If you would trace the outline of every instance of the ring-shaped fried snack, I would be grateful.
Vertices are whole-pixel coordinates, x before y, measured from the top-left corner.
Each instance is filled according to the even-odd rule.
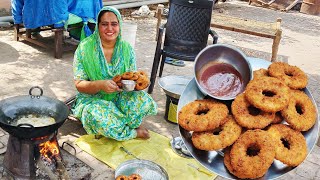
[[[237,173],[233,168],[231,164],[230,150],[231,150],[230,148],[226,148],[223,152],[224,152],[224,164],[227,168],[228,171],[232,174],[238,177]]]
[[[118,82],[116,83],[119,88],[122,88],[123,86],[122,82]]]
[[[128,177],[124,175],[120,175],[116,177],[116,180],[128,180]]]
[[[147,77],[147,73],[145,73],[145,72],[141,70],[136,72],[141,76]]]
[[[135,73],[134,72],[132,78],[130,78],[130,80],[134,80],[135,81],[139,79],[139,75]]]
[[[270,126],[270,128],[266,131],[273,137],[275,144],[276,142],[276,154],[275,158],[287,165],[292,166],[297,166],[303,162],[307,155],[307,146],[306,141],[304,137],[301,132],[292,129],[288,126],[284,124],[277,124]]]
[[[232,113],[237,123],[243,127],[250,129],[262,129],[269,125],[274,119],[275,117],[275,113],[270,113],[262,111],[254,107],[246,100],[245,95],[246,94],[239,94],[232,103],[231,108]]]
[[[210,151],[213,150],[217,150],[222,149],[233,144],[238,138],[242,131],[242,127],[237,124],[232,116],[233,115],[229,115],[225,124],[212,131],[200,132],[193,132],[192,137],[192,142],[193,144],[197,149]]]
[[[301,89],[306,87],[308,82],[308,80],[307,76],[299,67],[290,65],[286,63],[282,62],[276,62],[274,63],[273,63],[269,66],[268,71],[270,76],[278,78],[291,88],[294,89]]]
[[[128,180],[140,180],[143,178],[138,174],[131,174],[128,178]]]
[[[137,90],[141,90],[146,89],[149,85],[150,82],[148,78],[144,77],[140,76],[142,77],[138,77],[140,78],[136,81],[135,89]]]
[[[113,77],[112,80],[117,83],[120,82],[121,82],[122,76],[121,75],[117,75]]]
[[[124,72],[126,73],[122,74],[122,79],[126,80],[130,80],[133,76],[134,73],[132,72]]]
[[[245,92],[245,96],[246,98],[249,102],[251,104],[255,107],[263,111],[268,112],[275,112],[279,111],[283,109],[288,105],[290,96],[289,93],[289,88],[283,83],[280,80],[273,77],[259,77],[261,78],[256,78],[249,82],[246,88]]]
[[[182,107],[178,114],[178,123],[181,127],[185,129],[185,130],[198,132],[214,130],[216,128],[217,128],[225,122],[224,119],[228,116],[229,112],[229,111],[226,105],[220,102],[215,101],[211,99],[204,99],[200,100],[196,100],[189,103]]]
[[[307,131],[315,124],[316,120],[316,109],[313,103],[309,97],[302,91],[298,90],[292,90],[290,91],[291,97],[289,103],[289,104],[286,108],[281,111],[281,114],[284,118],[287,123],[294,129],[300,131]]]
[[[139,72],[137,71],[133,73],[135,74],[134,75],[138,76],[138,78],[141,76]]]
[[[261,130],[249,130],[242,134],[238,139],[233,145],[230,152],[231,164],[234,170],[239,178],[248,178],[253,179],[261,177],[266,173],[273,162],[275,155],[275,147],[271,136],[268,132]]]
[[[255,70],[253,73],[253,78],[266,77],[268,77],[269,76],[268,71],[269,70],[265,69],[261,68],[262,69]]]
[[[282,117],[281,112],[282,111],[279,111],[275,113],[275,117],[273,121],[272,120],[271,124],[278,124],[282,122],[284,118]]]

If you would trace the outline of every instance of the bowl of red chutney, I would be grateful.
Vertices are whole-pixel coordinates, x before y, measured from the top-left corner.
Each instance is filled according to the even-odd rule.
[[[249,63],[245,54],[237,48],[229,45],[223,44],[216,44],[214,45],[210,45],[203,49],[197,56],[195,60],[194,70],[195,72],[195,79],[199,89],[202,93],[211,97],[215,99],[222,100],[232,100],[239,94],[243,93],[246,86],[252,78],[253,74],[252,69]]]

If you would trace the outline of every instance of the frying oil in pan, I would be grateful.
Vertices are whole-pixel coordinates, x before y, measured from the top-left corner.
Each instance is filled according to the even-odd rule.
[[[33,126],[33,127],[37,127],[48,126],[54,124],[55,124],[55,119],[51,117],[42,115],[30,114],[26,115],[22,115],[17,118],[13,121],[12,125],[14,125],[16,126],[20,124],[29,124]]]

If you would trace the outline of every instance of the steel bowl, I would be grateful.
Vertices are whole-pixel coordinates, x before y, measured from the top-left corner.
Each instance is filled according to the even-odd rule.
[[[161,77],[158,82],[159,86],[163,89],[166,94],[167,95],[176,99],[179,99],[182,93],[186,86],[193,77],[189,76],[184,76],[168,75],[170,76]]]
[[[148,160],[136,159],[132,159],[134,160],[129,160],[124,162],[119,165],[115,171],[115,178],[119,176],[120,175],[130,176],[132,174],[138,174],[145,180],[166,180],[170,179],[165,169],[156,163]]]
[[[194,70],[196,83],[198,87],[202,93],[216,99],[223,100],[232,100],[239,94],[243,92],[246,86],[253,77],[253,73],[250,65],[245,54],[238,49],[229,45],[219,44],[214,45],[210,45],[203,49],[197,56],[195,60]],[[210,66],[219,63],[225,63],[231,65],[235,70],[239,72],[242,80],[242,85],[241,89],[239,93],[228,96],[220,96],[214,95],[208,92],[205,87],[201,86],[200,79],[201,75],[206,68]]]
[[[135,85],[136,85],[135,81],[131,80],[122,80],[121,82],[124,90],[127,91],[133,91],[135,89]]]

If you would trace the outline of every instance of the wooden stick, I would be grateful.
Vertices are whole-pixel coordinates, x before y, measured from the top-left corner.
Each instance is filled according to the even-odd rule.
[[[272,49],[272,53],[271,62],[273,62],[277,60],[277,55],[280,42],[282,33],[282,31],[283,30],[279,29],[276,34],[276,36],[274,40],[273,39]]]
[[[57,170],[60,176],[61,180],[70,180],[70,178],[64,165],[62,161],[61,157],[56,156],[58,157],[56,157],[57,166]]]
[[[270,5],[276,1],[274,0],[270,0],[272,1],[268,2],[268,5]]]
[[[59,180],[59,177],[58,179],[57,175],[54,174],[49,167],[44,164],[40,157],[39,157],[37,162],[37,166],[38,165],[40,169],[42,169],[46,172],[50,179],[51,180]]]
[[[275,38],[273,40],[272,49],[272,53],[271,62],[273,62],[277,60],[277,55],[278,51],[281,38],[282,35],[281,24],[282,19],[281,18],[277,18],[276,23],[276,29]]]
[[[289,5],[289,6],[284,9],[285,12],[286,10],[286,12],[290,10],[292,8],[299,2],[300,2],[300,0],[296,0]]]

